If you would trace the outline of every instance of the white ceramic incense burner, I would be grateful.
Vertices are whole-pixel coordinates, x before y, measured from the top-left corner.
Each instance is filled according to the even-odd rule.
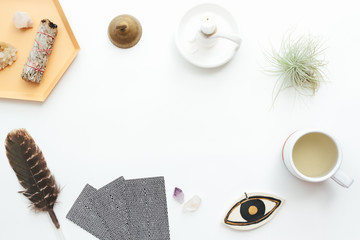
[[[218,39],[223,39],[231,41],[235,43],[238,49],[240,46],[242,39],[236,34],[226,33],[219,31],[218,30],[217,26],[210,13],[207,14],[205,14],[205,16],[202,20],[200,24],[200,28],[193,41],[197,41],[198,47],[212,47],[216,44]]]
[[[202,4],[190,9],[181,20],[175,35],[177,47],[182,56],[191,63],[197,66],[205,68],[211,68],[220,66],[230,61],[240,47],[242,41],[239,35],[237,26],[235,21],[231,14],[226,9],[214,4]]]

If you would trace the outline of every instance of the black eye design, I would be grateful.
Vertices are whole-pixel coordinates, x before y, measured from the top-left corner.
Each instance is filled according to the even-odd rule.
[[[275,215],[279,208],[285,201],[276,196],[270,194],[264,193],[252,193],[246,194],[238,201],[232,207],[227,214],[224,220],[225,224],[230,227],[239,230],[248,230],[256,228],[261,226],[271,220],[271,218]]]

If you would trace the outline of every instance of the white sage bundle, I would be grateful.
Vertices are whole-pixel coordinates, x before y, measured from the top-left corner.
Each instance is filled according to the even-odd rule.
[[[22,72],[21,76],[24,80],[37,83],[41,82],[49,57],[52,51],[55,40],[57,33],[57,25],[53,23],[47,19],[42,19],[33,45],[33,46],[30,52]]]

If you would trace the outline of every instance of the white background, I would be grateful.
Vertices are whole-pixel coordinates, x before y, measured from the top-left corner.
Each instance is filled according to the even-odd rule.
[[[42,103],[0,99],[0,139],[5,139],[8,132],[16,128],[27,128],[43,151],[49,166],[62,188],[55,210],[67,239],[96,239],[64,217],[86,183],[98,188],[120,176],[130,178],[165,176],[171,236],[171,240],[220,239],[233,240],[244,239],[360,239],[359,215],[360,191],[359,184],[360,80],[359,76],[360,34],[360,16],[356,1],[272,0],[235,1],[225,0],[211,1],[222,5],[234,15],[243,38],[243,44],[233,60],[223,67],[210,70],[200,69],[189,64],[179,54],[173,41],[177,22],[187,10],[203,1],[192,0],[174,1],[159,0],[145,1],[121,1],[117,0],[83,1],[61,0],[61,4],[82,50],[46,101]],[[268,66],[264,58],[264,52],[278,47],[283,36],[290,30],[302,35],[311,33],[323,39],[328,63],[326,70],[327,80],[313,98],[296,96],[293,91],[282,92],[272,108],[272,91],[277,78],[264,73],[263,68]],[[331,132],[341,141],[344,158],[342,169],[356,180],[351,189],[344,189],[331,180],[315,185],[298,180],[287,171],[281,161],[281,147],[286,138],[295,129],[319,127]],[[0,240],[27,239],[57,239],[47,214],[36,214],[30,211],[27,199],[16,192],[22,189],[7,161],[4,146],[0,150],[0,173],[1,185],[0,210]],[[247,232],[238,232],[223,226],[222,221],[230,206],[244,192],[264,191],[283,197],[287,201],[272,221],[258,229]],[[142,24],[143,35],[138,45],[129,50],[117,49],[107,38],[107,27],[112,18],[125,13],[136,16]],[[196,213],[182,213],[182,207],[171,198],[174,186],[183,188],[187,199],[197,193],[204,202]]]

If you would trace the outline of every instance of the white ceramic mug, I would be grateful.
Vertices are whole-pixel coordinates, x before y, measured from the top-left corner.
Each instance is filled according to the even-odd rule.
[[[321,130],[310,129],[308,130],[299,130],[291,134],[285,141],[282,152],[282,157],[285,165],[290,172],[299,179],[311,182],[320,182],[331,178],[340,185],[347,188],[353,183],[353,179],[343,172],[340,168],[342,160],[342,152],[338,141],[331,135]]]

